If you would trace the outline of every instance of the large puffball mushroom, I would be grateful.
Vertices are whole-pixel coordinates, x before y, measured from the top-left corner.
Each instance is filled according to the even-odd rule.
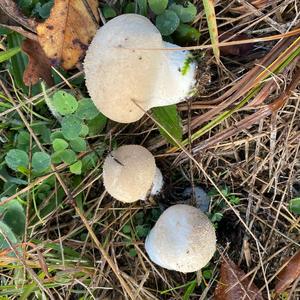
[[[216,235],[213,225],[205,214],[198,209],[189,205],[179,204],[170,207],[164,211],[150,232],[146,239],[145,246],[147,252],[151,260],[155,263],[166,269],[178,271],[186,273],[197,271],[204,267],[211,259],[216,249]]]
[[[188,97],[195,83],[195,64],[191,63],[185,75],[181,72],[190,54],[189,51],[167,50],[171,48],[180,48],[179,46],[164,42],[159,31],[146,17],[135,14],[125,14],[114,18],[108,22],[98,30],[88,49],[84,62],[84,67],[87,89],[97,108],[110,119],[122,123],[129,123],[139,120],[147,110],[153,107],[174,104],[184,100]]]
[[[159,192],[163,183],[163,179],[160,171],[156,166],[154,157],[147,149],[139,145],[124,145],[111,152],[105,159],[103,166],[103,178],[105,189],[111,196],[120,201],[127,203],[134,202],[140,200],[145,200],[148,194],[152,194],[153,195]]]

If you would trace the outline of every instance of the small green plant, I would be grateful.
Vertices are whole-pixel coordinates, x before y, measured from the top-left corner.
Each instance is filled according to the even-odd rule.
[[[0,170],[1,188],[0,199],[4,200],[13,195],[28,182],[51,172],[51,163],[55,164],[66,163],[70,172],[76,175],[69,179],[69,185],[75,187],[80,183],[82,174],[95,167],[105,148],[102,143],[94,149],[90,150],[86,137],[95,135],[102,131],[106,123],[106,118],[100,114],[90,99],[84,98],[78,101],[73,95],[64,91],[57,91],[49,101],[52,107],[60,117],[61,123],[52,121],[40,116],[35,111],[36,120],[34,119],[30,125],[34,133],[43,145],[44,151],[39,148],[18,115],[12,113],[7,122],[1,123],[1,128],[7,131],[6,139],[0,153]],[[56,184],[55,176],[51,176],[38,185],[33,187],[29,197],[33,201],[29,211],[33,224],[42,223],[44,218],[55,210],[62,202],[65,196],[61,187]],[[25,215],[23,207],[26,203],[25,199],[14,199],[0,206],[0,251],[21,240],[25,227]],[[75,198],[80,208],[84,205],[82,201],[82,195],[80,194]],[[11,105],[1,105],[1,112],[10,109]],[[37,107],[37,111],[45,108],[44,104]],[[54,124],[59,125],[54,131],[50,131]],[[77,159],[80,152],[81,159]],[[7,241],[4,236],[8,237]]]
[[[208,192],[208,195],[215,198],[214,203],[213,209],[210,215],[211,220],[215,225],[217,227],[219,221],[221,221],[223,217],[223,212],[226,207],[227,209],[227,205],[223,198],[216,189],[212,189],[212,190]],[[226,197],[230,203],[234,206],[239,204],[240,202],[240,198],[235,194],[230,192],[229,188],[226,186],[220,188],[220,190],[224,197]]]
[[[11,243],[13,245],[21,241],[25,228],[25,213],[22,205],[19,201],[15,199],[1,205],[0,206],[0,250],[10,248]],[[0,202],[5,201],[5,197],[1,199],[0,198]],[[14,253],[10,253],[10,255],[14,255]]]
[[[289,210],[293,213],[297,215],[300,215],[300,197],[296,197],[298,198],[294,198],[290,200],[289,205]]]
[[[61,128],[52,133],[50,137],[52,144],[53,152],[51,156],[52,163],[56,164],[63,163],[61,162],[68,164],[70,172],[78,175],[82,173],[83,161],[77,159],[77,153],[88,151],[88,146],[85,138],[88,134],[93,135],[102,131],[106,123],[106,118],[101,114],[99,112],[94,105],[91,99],[87,98],[84,98],[79,101],[72,95],[64,91],[58,91],[53,96],[51,100],[52,109],[62,116],[61,121]]]
[[[146,237],[153,226],[153,225],[157,220],[159,217],[161,213],[162,212],[158,209],[153,208],[149,212],[145,213],[141,211],[135,214],[131,221],[124,225],[122,229],[122,233],[126,235],[126,239],[125,237],[124,240],[126,243],[127,251],[130,256],[136,256],[136,251],[133,244],[134,241],[146,238]]]
[[[85,98],[79,101],[72,95],[64,91],[57,91],[50,100],[52,108],[55,112],[61,116],[61,127],[52,133],[50,133],[45,126],[40,126],[32,125],[36,133],[42,135],[46,141],[52,143],[52,153],[38,151],[38,148],[34,146],[31,162],[27,153],[30,142],[30,137],[28,131],[21,131],[17,136],[17,148],[11,149],[7,152],[5,159],[6,165],[14,171],[19,172],[27,176],[31,175],[35,177],[42,175],[50,171],[50,166],[51,162],[54,164],[65,163],[69,165],[70,172],[74,174],[81,174],[83,165],[82,161],[77,159],[77,154],[81,152],[87,152],[88,148],[85,137],[89,134],[94,135],[102,131],[106,123],[106,118],[98,112],[91,99]]]
[[[54,0],[18,0],[17,3],[20,8],[27,16],[34,17],[41,19],[45,19],[49,17],[51,9],[54,3]]]
[[[154,14],[154,23],[158,29],[167,41],[172,41],[173,39],[178,42],[186,42],[197,41],[200,36],[200,32],[195,28],[190,25],[194,20],[197,14],[197,8],[191,1],[180,1],[157,0],[139,0],[135,2],[129,2],[122,7],[123,13],[137,13],[148,17],[152,14]],[[106,4],[101,7],[103,15],[106,19],[110,19],[118,15],[115,8]]]

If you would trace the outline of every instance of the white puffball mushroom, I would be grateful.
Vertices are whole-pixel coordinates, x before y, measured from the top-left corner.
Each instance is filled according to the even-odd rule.
[[[163,49],[180,48],[179,46],[164,42],[159,31],[146,17],[136,14],[124,14],[110,20],[98,30],[89,47],[84,62],[84,69],[87,89],[98,110],[112,120],[122,123],[129,123],[139,120],[147,110],[153,107],[170,105],[185,100],[190,94],[195,84],[195,64],[191,62],[185,75],[181,72],[190,54],[188,51],[172,51]]]
[[[105,159],[103,166],[103,180],[106,191],[113,197],[118,200],[127,203],[134,202],[140,200],[145,200],[149,193],[153,195],[152,189],[154,189],[156,193],[159,192],[162,186],[163,179],[160,171],[156,166],[154,156],[145,148],[139,145],[124,145],[111,152]]]
[[[213,225],[206,215],[198,209],[190,205],[178,204],[167,208],[159,218],[155,225],[150,232],[146,239],[145,246],[147,252],[150,258],[153,262],[166,269],[178,271],[185,273],[197,271],[204,267],[211,259],[216,249],[216,235]]]

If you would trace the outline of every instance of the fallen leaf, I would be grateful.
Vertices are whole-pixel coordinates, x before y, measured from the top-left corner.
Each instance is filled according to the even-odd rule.
[[[284,264],[285,266],[280,272],[277,277],[277,282],[275,288],[276,293],[281,293],[285,291],[294,281],[300,277],[300,251],[299,251]]]
[[[55,0],[55,2],[49,17],[45,22],[38,24],[37,29],[38,39],[45,53],[50,60],[52,65],[56,66],[60,65],[67,70],[73,68],[76,64],[83,56],[91,40],[95,34],[98,26],[99,18],[97,9],[98,5],[98,0]]]
[[[251,282],[249,277],[245,277],[246,274],[236,265],[229,259],[227,258],[223,260],[221,265],[220,278],[215,291],[215,300],[238,300],[242,299],[247,300],[263,300],[263,299],[257,287]]]
[[[53,79],[51,75],[51,67],[49,59],[46,56],[44,52],[39,43],[33,40],[27,39],[22,42],[22,50],[27,54],[29,58],[29,62],[25,70],[23,75],[23,79],[24,83],[28,86],[36,84],[41,78],[46,82],[48,86],[53,86]]]

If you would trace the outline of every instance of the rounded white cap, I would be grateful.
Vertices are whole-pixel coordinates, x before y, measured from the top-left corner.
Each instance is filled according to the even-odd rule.
[[[204,267],[211,259],[216,249],[216,236],[214,227],[206,215],[196,208],[188,205],[179,204],[170,207],[164,211],[147,237],[145,244],[146,251],[153,262],[167,269],[172,270],[179,271],[184,273],[197,271]]]
[[[106,157],[103,166],[103,177],[104,185],[108,193],[117,200],[128,203],[137,201],[138,200],[143,200],[146,198],[147,194],[151,188],[154,178],[156,170],[155,160],[152,154],[145,148],[139,145],[124,145],[113,151]]]
[[[128,123],[136,121],[143,116],[144,111],[137,106],[134,101],[138,103],[144,110],[148,110],[148,105],[152,92],[155,88],[156,77],[161,63],[162,57],[161,51],[139,50],[136,48],[163,48],[163,44],[161,34],[153,24],[145,17],[135,14],[125,14],[114,18],[108,22],[98,30],[87,52],[84,63],[84,68],[86,80],[86,85],[89,93],[97,108],[105,115],[112,120],[123,123]]]
[[[177,103],[186,99],[195,83],[195,64],[191,63],[187,73],[182,75],[182,70],[189,55],[189,51],[168,51],[163,49],[179,47],[169,43],[163,42],[160,32],[146,17],[135,14],[126,14],[113,18],[98,30],[87,52],[84,62],[84,67],[87,89],[97,108],[110,119],[122,123],[129,123],[139,120],[148,109],[158,106],[164,106]]]

